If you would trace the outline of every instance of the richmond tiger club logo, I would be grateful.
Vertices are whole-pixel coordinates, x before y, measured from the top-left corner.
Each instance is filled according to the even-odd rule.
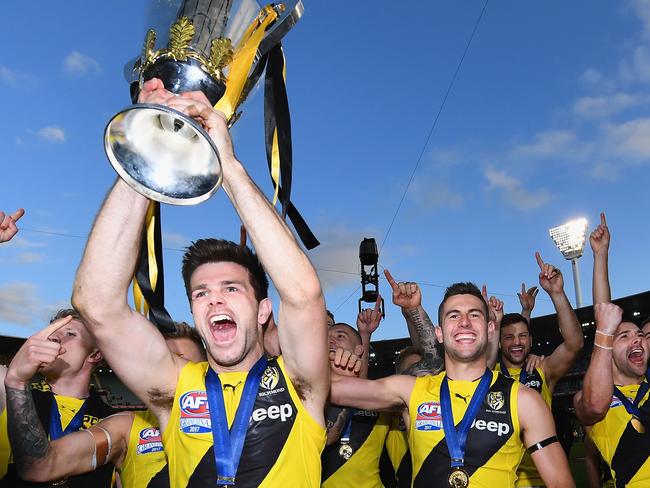
[[[199,434],[211,432],[211,422],[208,401],[206,392],[194,390],[187,392],[180,397],[180,430],[185,433],[190,434]]]
[[[138,455],[163,451],[163,446],[160,431],[157,427],[152,427],[143,428],[139,434],[138,445],[136,450]]]
[[[487,402],[490,408],[494,410],[498,410],[502,409],[505,404],[504,395],[502,391],[498,391],[496,392],[490,392],[487,397]]]
[[[428,402],[418,405],[415,423],[415,429],[422,431],[427,431],[440,430],[443,428],[440,403],[436,402]]]
[[[260,386],[267,390],[273,390],[277,385],[279,381],[279,372],[277,368],[273,366],[270,366],[266,368],[260,382]]]

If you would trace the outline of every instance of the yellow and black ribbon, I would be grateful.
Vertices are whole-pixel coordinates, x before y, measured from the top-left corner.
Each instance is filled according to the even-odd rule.
[[[133,281],[133,290],[135,309],[144,315],[163,332],[173,332],[176,328],[164,305],[164,273],[162,249],[160,210],[160,203],[151,201],[146,216],[139,259]]]
[[[288,101],[285,82],[286,73],[284,56],[281,44],[276,44],[258,64],[266,67],[264,101],[265,142],[268,166],[274,186],[274,193],[273,204],[279,197],[282,207],[282,214],[284,218],[289,217],[299,237],[307,249],[313,249],[320,244],[308,225],[290,199],[292,182],[292,149],[291,126]]]

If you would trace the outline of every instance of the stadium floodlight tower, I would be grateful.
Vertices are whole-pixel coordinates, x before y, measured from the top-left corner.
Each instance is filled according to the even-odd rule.
[[[576,308],[582,308],[582,297],[579,278],[578,259],[582,256],[588,231],[588,221],[584,218],[580,218],[570,221],[562,225],[549,229],[550,236],[553,240],[565,259],[570,260],[572,264],[576,301]]]

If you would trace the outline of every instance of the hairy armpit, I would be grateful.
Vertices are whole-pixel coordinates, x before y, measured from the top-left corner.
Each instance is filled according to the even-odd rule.
[[[312,386],[307,381],[303,379],[298,377],[299,378],[292,379],[291,381],[299,397],[304,403],[310,395],[312,391]]]
[[[153,388],[147,391],[149,401],[151,406],[157,409],[162,409],[166,411],[171,411],[173,405],[174,395],[174,391],[172,390],[160,388]]]

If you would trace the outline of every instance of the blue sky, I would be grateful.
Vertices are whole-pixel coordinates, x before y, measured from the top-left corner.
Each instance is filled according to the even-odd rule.
[[[383,242],[379,267],[388,267],[397,279],[422,282],[425,307],[434,312],[447,284],[472,279],[505,300],[507,311],[518,311],[516,293],[522,281],[536,283],[538,270],[534,250],[563,269],[569,298],[574,301],[570,264],[558,253],[546,230],[576,216],[588,217],[592,229],[604,209],[613,234],[610,265],[615,298],[646,290],[649,267],[646,248],[650,235],[645,219],[650,205],[646,196],[650,157],[650,1],[489,2],[426,147],[425,143],[485,1],[408,1],[401,4],[305,0],[305,16],[286,38],[287,80],[294,136],[294,201],[323,244],[309,254],[321,276],[329,307],[340,321],[355,321],[359,279],[358,244],[364,236]],[[41,327],[53,310],[69,301],[73,277],[96,211],[115,176],[103,153],[102,132],[109,117],[128,103],[128,88],[122,74],[125,62],[139,53],[146,27],[144,3],[134,1],[15,2],[5,8],[5,25],[0,37],[5,48],[0,68],[4,115],[0,121],[0,143],[3,149],[0,210],[26,209],[17,238],[0,247],[0,333],[25,337]],[[179,320],[191,320],[180,277],[180,249],[196,238],[213,235],[237,240],[239,222],[223,191],[195,208],[163,207],[167,302],[171,314]],[[238,156],[268,196],[271,192],[263,144],[262,91],[244,106],[244,114],[232,132]],[[400,312],[390,304],[388,284],[382,279],[380,289],[387,297],[387,316],[375,338],[401,337],[405,332]],[[588,248],[580,263],[584,302],[590,302],[592,258]],[[534,315],[552,313],[552,306],[542,291]],[[388,236],[387,231],[417,163],[417,170]]]

